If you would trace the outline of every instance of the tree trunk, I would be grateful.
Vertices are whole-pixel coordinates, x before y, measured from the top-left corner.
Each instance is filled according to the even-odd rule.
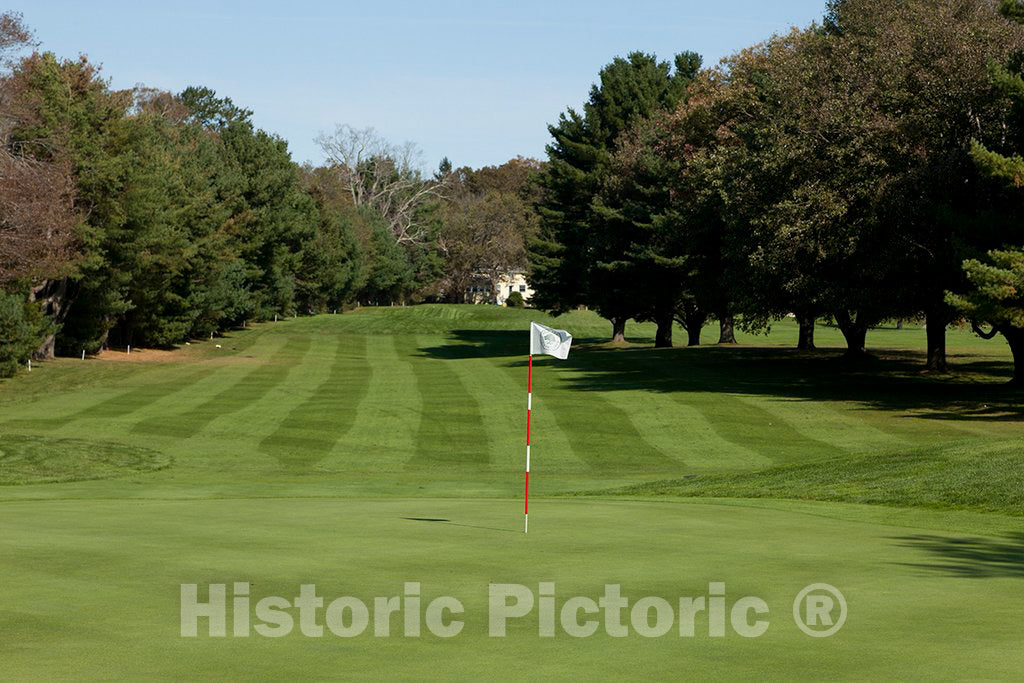
[[[47,336],[39,347],[31,354],[33,359],[40,360],[44,360],[53,359],[55,356],[56,333],[52,333]]]
[[[799,327],[798,350],[810,351],[816,348],[814,341],[815,323],[815,317],[812,315],[796,313],[796,319]]]
[[[615,317],[611,319],[613,328],[612,339],[612,343],[623,343],[626,341],[625,336],[625,329],[628,318],[624,317]]]
[[[46,360],[54,358],[55,352],[56,335],[68,312],[65,304],[67,293],[67,278],[55,281],[47,281],[30,290],[29,301],[42,301],[42,313],[53,321],[54,331],[47,336],[39,347],[33,352],[32,357],[38,360]]]
[[[655,340],[655,348],[671,348],[673,344],[672,341],[672,331],[674,321],[671,314],[666,315],[662,314],[656,319],[657,328]]]
[[[836,321],[847,343],[847,350],[844,356],[850,359],[862,359],[868,357],[866,350],[866,341],[867,325],[853,319],[847,312],[845,311],[835,314]]]
[[[703,326],[707,319],[707,315],[698,308],[694,307],[685,314],[682,322],[687,332],[688,340],[687,345],[691,347],[699,346],[701,342],[701,334]]]
[[[946,327],[948,323],[948,317],[946,311],[942,309],[933,309],[926,312],[927,361],[926,366],[927,371],[944,373],[947,369],[946,352]]]
[[[1007,341],[1010,347],[1014,362],[1013,375],[1010,383],[1015,386],[1024,386],[1024,328],[1012,327],[1014,328],[1003,328],[1000,330]]]
[[[701,341],[701,327],[691,328],[687,329],[687,347],[695,347],[700,345]]]
[[[720,337],[717,344],[737,344],[734,329],[734,319],[732,315],[722,315],[719,317],[720,327]]]

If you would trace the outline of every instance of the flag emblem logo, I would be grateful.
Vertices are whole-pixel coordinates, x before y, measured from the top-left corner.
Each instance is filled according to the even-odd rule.
[[[546,330],[541,330],[540,334],[541,338],[542,348],[545,353],[549,353],[558,349],[561,340],[554,334]]]

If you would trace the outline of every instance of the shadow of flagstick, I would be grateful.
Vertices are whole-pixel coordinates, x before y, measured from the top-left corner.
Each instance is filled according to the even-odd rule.
[[[466,524],[453,522],[449,519],[443,518],[409,517],[403,517],[400,519],[411,521],[434,523],[443,523],[453,526],[503,532],[516,533],[518,532],[512,529],[491,527],[479,525]]]

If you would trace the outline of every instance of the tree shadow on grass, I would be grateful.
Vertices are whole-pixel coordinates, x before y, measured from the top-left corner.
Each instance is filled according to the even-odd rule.
[[[901,547],[924,551],[933,557],[935,562],[903,563],[904,566],[966,578],[1024,578],[1024,532],[1015,531],[1004,534],[1001,539],[943,537],[934,535],[919,535],[895,538]]]
[[[529,332],[525,330],[455,330],[450,333],[451,343],[440,346],[419,349],[423,355],[435,359],[452,360],[478,358],[519,357],[525,359],[529,354]],[[605,340],[586,338],[574,338],[573,342],[574,350],[601,342]]]
[[[776,397],[782,400],[837,401],[860,403],[867,408],[905,412],[908,417],[941,420],[993,421],[1024,421],[1021,392],[1002,383],[1012,375],[1012,363],[963,355],[950,355],[953,374],[933,376],[922,373],[924,362],[922,353],[904,350],[880,350],[869,360],[850,363],[838,348],[806,352],[788,348],[703,346],[695,348],[656,349],[633,346],[616,348],[599,339],[575,339],[574,350],[566,361],[535,359],[535,363],[548,361],[567,387],[580,391],[642,391],[660,393],[703,392]],[[508,358],[507,367],[525,366],[529,334],[524,331],[454,330],[449,344],[419,349],[424,357],[448,360],[476,358]]]

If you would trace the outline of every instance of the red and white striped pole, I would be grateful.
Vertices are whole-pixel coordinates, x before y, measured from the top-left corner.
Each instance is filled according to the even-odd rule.
[[[525,498],[524,521],[524,533],[528,533],[529,490],[530,466],[531,421],[532,413],[532,353],[529,357],[528,386],[528,403],[526,427],[526,456],[525,479]]]

